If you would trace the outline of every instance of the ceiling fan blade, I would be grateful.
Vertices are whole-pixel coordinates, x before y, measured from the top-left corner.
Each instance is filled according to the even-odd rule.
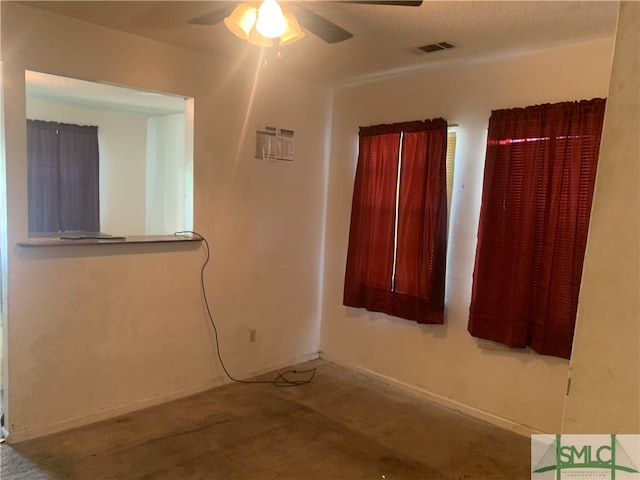
[[[422,6],[423,0],[344,0],[340,3],[362,4],[377,5],[400,6],[404,6],[417,7]]]
[[[354,36],[349,32],[321,16],[302,6],[297,2],[296,17],[299,23],[309,31],[327,43],[331,44],[341,42]],[[209,26],[217,24],[230,15],[235,7],[235,2],[227,2],[226,6],[188,20],[188,24]],[[416,7],[422,5],[423,0],[334,0],[341,3],[379,5],[398,6],[409,6]]]
[[[224,7],[194,18],[187,20],[189,24],[209,26],[214,25],[220,22],[225,18],[230,15],[235,7],[235,3]]]
[[[301,25],[309,31],[324,41],[330,44],[337,43],[351,38],[354,35],[347,31],[321,16],[316,14],[310,10],[297,4],[296,13],[296,18]]]

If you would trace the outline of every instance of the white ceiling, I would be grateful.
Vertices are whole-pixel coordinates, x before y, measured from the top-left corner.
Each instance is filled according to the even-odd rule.
[[[420,7],[369,5],[318,0],[305,2],[305,6],[354,34],[353,38],[334,44],[327,44],[310,33],[297,43],[281,48],[281,58],[276,58],[276,48],[270,48],[266,53],[269,67],[312,83],[334,86],[420,69],[437,67],[444,64],[470,62],[615,35],[618,1],[449,1],[425,0]],[[227,57],[233,60],[259,60],[260,49],[241,40],[228,31],[222,22],[212,26],[190,25],[188,19],[225,7],[222,1],[27,1],[26,4],[190,49]],[[457,48],[422,54],[416,47],[443,41],[453,44]],[[293,11],[296,5],[289,3]]]

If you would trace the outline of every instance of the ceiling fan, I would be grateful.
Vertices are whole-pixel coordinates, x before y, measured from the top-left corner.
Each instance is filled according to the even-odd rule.
[[[279,6],[285,11],[284,18],[289,19],[292,14],[282,7],[282,3],[292,7],[295,16],[291,22],[295,24],[299,33],[293,35],[285,43],[291,43],[305,35],[297,25],[297,22],[310,32],[329,44],[337,43],[351,38],[353,34],[307,8],[303,4],[310,3],[303,1],[292,1],[280,2]],[[236,18],[242,15],[237,11],[242,8],[251,9],[255,12],[259,12],[259,7],[266,2],[256,1],[238,4],[238,2],[224,2],[225,6],[200,16],[189,19],[188,24],[209,26],[214,25],[224,20],[228,28],[238,36],[254,44],[261,44],[252,38],[255,34],[253,27],[256,22],[256,16],[260,13],[253,13],[251,25],[239,32]],[[357,4],[396,6],[409,7],[419,7],[424,0],[327,0],[325,2]],[[284,46],[283,37],[279,43]],[[259,35],[259,39],[265,40]],[[230,24],[230,17],[233,25]]]

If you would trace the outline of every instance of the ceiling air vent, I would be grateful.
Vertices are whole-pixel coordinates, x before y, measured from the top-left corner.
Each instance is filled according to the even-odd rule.
[[[446,42],[438,42],[440,43],[436,43],[419,47],[418,48],[418,49],[427,53],[434,52],[440,50],[449,49],[454,47],[455,46],[450,43]]]

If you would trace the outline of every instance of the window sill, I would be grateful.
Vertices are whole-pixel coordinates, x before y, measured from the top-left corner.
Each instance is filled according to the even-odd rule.
[[[53,247],[64,246],[85,245],[126,244],[146,244],[169,243],[182,242],[201,241],[201,238],[195,236],[177,235],[151,235],[129,236],[125,237],[121,236],[93,238],[79,235],[71,236],[31,238],[25,241],[19,242],[16,244],[21,247]]]

